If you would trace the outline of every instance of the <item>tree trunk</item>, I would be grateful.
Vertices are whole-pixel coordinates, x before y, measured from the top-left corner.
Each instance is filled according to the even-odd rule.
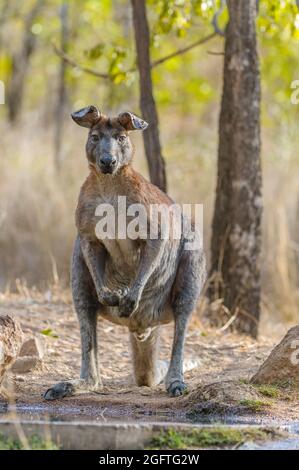
[[[299,188],[298,186],[297,193],[298,193],[297,200],[297,204],[295,217],[294,232],[295,252],[296,272],[296,283],[299,288],[299,194],[298,190]]]
[[[143,118],[149,123],[149,127],[143,133],[145,151],[149,169],[150,177],[151,181],[161,189],[166,192],[166,184],[165,163],[161,152],[161,148],[159,136],[158,119],[157,111],[153,95],[150,59],[150,36],[146,13],[146,9],[145,0],[131,0],[133,12],[133,20],[134,26],[137,57],[137,63],[139,71],[140,95],[140,106]]]
[[[63,134],[63,130],[64,116],[67,100],[67,93],[65,80],[66,72],[66,63],[62,58],[60,62],[59,78],[57,98],[57,105],[56,105],[54,121],[55,123],[55,166],[57,171],[60,171],[61,164],[63,157],[62,150]],[[69,33],[68,22],[68,2],[63,2],[61,6],[60,12],[61,32],[61,50],[65,53],[67,50],[67,46]]]
[[[31,30],[32,25],[42,5],[43,0],[37,0],[25,20],[24,32],[21,49],[12,55],[12,73],[8,88],[7,99],[9,122],[14,123],[18,120],[22,106],[25,83],[29,65],[30,58],[34,49],[36,41],[36,37]]]
[[[212,281],[210,291],[211,300],[222,297],[225,306],[233,313],[237,314],[236,324],[239,330],[257,336],[260,312],[261,268],[261,219],[262,213],[260,143],[260,87],[259,66],[257,53],[255,24],[256,14],[256,0],[228,0],[229,22],[226,32],[223,91],[219,124],[218,173],[212,237],[211,255]]]
[[[3,32],[2,27],[5,23],[6,22],[9,10],[10,3],[9,0],[4,1],[6,2],[3,1],[1,6],[0,15],[0,49],[1,51],[3,38],[2,39]]]

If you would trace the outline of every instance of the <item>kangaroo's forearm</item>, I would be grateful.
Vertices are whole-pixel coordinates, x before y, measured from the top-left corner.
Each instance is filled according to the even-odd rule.
[[[135,279],[132,286],[131,285],[132,289],[140,290],[142,291],[148,280],[158,266],[164,249],[165,244],[165,240],[157,239],[159,240],[147,240],[143,247],[141,249],[140,261]]]
[[[97,292],[100,293],[104,286],[104,275],[106,254],[104,249],[98,242],[94,242],[84,238],[80,236],[81,247],[84,259],[88,268],[94,283]]]

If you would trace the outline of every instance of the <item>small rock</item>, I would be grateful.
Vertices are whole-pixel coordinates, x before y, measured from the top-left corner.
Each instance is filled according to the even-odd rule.
[[[12,367],[12,372],[16,374],[23,374],[29,372],[42,363],[41,359],[40,359],[36,356],[22,356],[24,357],[19,357],[15,362]]]
[[[285,337],[282,340],[272,351],[269,356],[259,369],[256,374],[252,377],[251,382],[258,384],[287,384],[299,387],[299,324],[289,330]]]
[[[9,366],[13,364],[17,357],[19,353],[23,339],[23,333],[19,323],[10,315],[0,316],[0,385],[4,377],[5,373]]]
[[[18,382],[24,382],[25,380],[25,379],[22,375],[19,375],[15,376],[15,381]]]
[[[22,345],[19,355],[19,357],[30,356],[35,356],[41,359],[44,357],[46,350],[46,341],[44,337],[40,336],[35,336],[28,339],[26,339]]]

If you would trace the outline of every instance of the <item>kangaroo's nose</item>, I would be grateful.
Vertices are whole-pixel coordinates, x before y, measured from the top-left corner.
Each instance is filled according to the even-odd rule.
[[[100,158],[100,162],[103,166],[107,167],[115,165],[116,161],[116,158],[114,157],[108,156],[104,156]]]

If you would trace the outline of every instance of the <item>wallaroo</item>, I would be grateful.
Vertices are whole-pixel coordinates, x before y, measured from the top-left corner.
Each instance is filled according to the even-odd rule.
[[[98,368],[97,335],[96,329],[98,316],[102,317],[114,323],[128,327],[131,343],[133,370],[136,383],[140,386],[152,386],[159,383],[164,379],[167,392],[171,396],[180,396],[186,388],[183,375],[183,349],[188,320],[198,300],[205,277],[205,259],[201,245],[192,250],[185,249],[186,245],[197,233],[194,224],[183,224],[184,229],[180,237],[137,238],[133,239],[116,237],[98,239],[95,228],[98,221],[96,210],[100,204],[111,204],[117,212],[118,196],[126,196],[126,205],[143,204],[150,219],[150,206],[154,204],[172,205],[174,201],[135,171],[131,164],[134,151],[129,136],[130,131],[147,129],[148,124],[132,113],[126,111],[111,119],[104,115],[94,106],[89,106],[72,114],[73,120],[79,125],[89,129],[86,150],[90,172],[81,189],[76,214],[78,235],[74,246],[71,275],[73,299],[80,325],[82,352],[81,374],[79,379],[65,381],[56,384],[45,392],[44,397],[50,400],[72,395],[80,391],[96,390],[101,388],[102,384]],[[174,321],[174,337],[170,362],[158,361],[158,345],[160,325]],[[179,214],[183,219],[187,215]]]

